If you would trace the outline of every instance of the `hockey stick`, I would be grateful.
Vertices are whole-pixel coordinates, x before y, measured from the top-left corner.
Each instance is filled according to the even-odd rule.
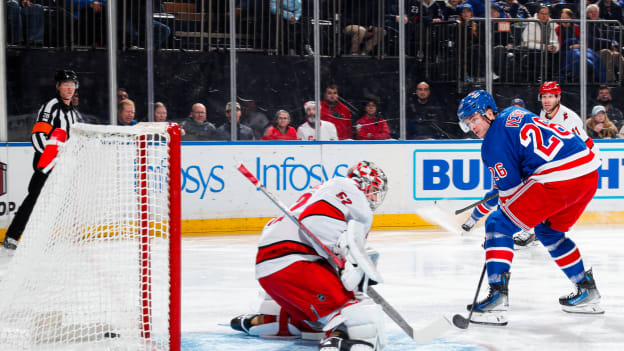
[[[486,270],[486,264],[484,263],[483,267],[479,281],[470,311],[467,318],[465,318],[459,314],[454,314],[452,321],[455,326],[461,329],[467,329],[469,325],[471,317],[475,308],[476,303],[482,283]]]
[[[484,203],[498,196],[498,193],[495,193],[483,199],[469,205],[463,208],[459,209],[455,211],[455,215],[465,212],[465,211]]]
[[[416,331],[409,324],[388,302],[371,287],[368,287],[367,294],[375,303],[379,304],[387,315],[409,336],[417,342],[421,343],[425,343],[439,336],[450,326],[450,322],[446,318],[442,317],[425,327]],[[345,262],[338,257],[325,245],[306,227],[301,222],[297,220],[286,206],[274,195],[265,188],[259,181],[242,163],[238,162],[236,166],[239,172],[245,176],[251,183],[265,195],[291,220],[310,238],[324,250],[338,267],[343,268]]]

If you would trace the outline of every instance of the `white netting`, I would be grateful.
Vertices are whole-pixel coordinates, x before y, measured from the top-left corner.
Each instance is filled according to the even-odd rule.
[[[70,131],[70,138],[60,150],[56,164],[43,189],[13,258],[0,285],[0,350],[167,350],[169,342],[169,243],[168,239],[169,193],[168,183],[169,167],[167,123],[152,123],[129,127],[77,125]],[[147,196],[141,200],[142,186]],[[141,157],[140,146],[145,148]]]

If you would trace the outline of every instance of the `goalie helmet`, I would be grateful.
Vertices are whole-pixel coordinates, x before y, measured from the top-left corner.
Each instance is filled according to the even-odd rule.
[[[387,178],[384,172],[376,165],[372,162],[366,161],[361,161],[358,163],[350,167],[347,171],[347,178],[353,179],[357,184],[358,188],[364,192],[368,200],[372,210],[376,209],[383,202],[388,188],[387,185]]]

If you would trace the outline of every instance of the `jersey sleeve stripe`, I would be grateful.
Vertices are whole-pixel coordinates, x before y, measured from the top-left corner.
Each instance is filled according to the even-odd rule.
[[[33,127],[32,134],[39,133],[43,133],[47,135],[52,131],[53,127],[49,123],[43,122],[37,122]]]
[[[306,218],[312,216],[324,216],[336,219],[343,221],[346,221],[344,213],[342,211],[331,204],[323,200],[321,200],[306,207],[299,217],[300,222],[301,221]]]
[[[302,254],[317,255],[316,251],[312,248],[299,242],[287,240],[273,243],[272,244],[260,247],[259,248],[256,258],[256,264],[266,261],[282,257],[293,254]]]

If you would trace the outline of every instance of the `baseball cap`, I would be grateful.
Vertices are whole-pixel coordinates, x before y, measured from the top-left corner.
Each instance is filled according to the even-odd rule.
[[[511,100],[511,105],[519,105],[519,106],[524,108],[525,107],[525,103],[523,99],[519,98],[515,98]]]
[[[597,105],[592,108],[592,112],[591,114],[592,116],[596,115],[600,112],[605,112],[606,114],[606,110],[604,106],[600,105]]]
[[[231,111],[231,102],[228,102],[226,105],[225,110],[227,111]],[[240,104],[237,102],[236,101],[236,106],[237,110],[240,110],[241,108]]]

